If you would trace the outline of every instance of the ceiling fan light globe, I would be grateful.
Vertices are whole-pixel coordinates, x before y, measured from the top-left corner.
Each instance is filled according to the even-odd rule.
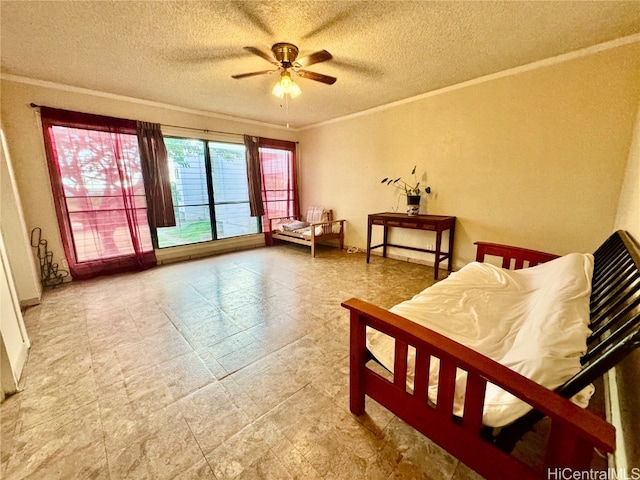
[[[290,88],[288,93],[292,99],[297,97],[298,96],[302,93],[300,88],[296,83],[292,81],[291,84]]]
[[[291,90],[291,85],[294,83],[289,73],[287,72],[283,72],[281,78],[280,83],[283,88],[285,91],[285,93],[289,93],[290,88]]]
[[[283,98],[285,94],[285,91],[279,80],[274,86],[272,90],[272,94],[279,98]]]

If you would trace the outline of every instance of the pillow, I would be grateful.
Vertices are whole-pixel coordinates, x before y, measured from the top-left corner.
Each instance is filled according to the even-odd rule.
[[[282,229],[286,231],[293,231],[308,227],[310,224],[306,222],[302,221],[292,221],[292,222],[285,224],[282,225]]]
[[[309,222],[313,223],[325,221],[330,220],[326,217],[327,213],[323,207],[310,206],[307,210],[305,219]]]

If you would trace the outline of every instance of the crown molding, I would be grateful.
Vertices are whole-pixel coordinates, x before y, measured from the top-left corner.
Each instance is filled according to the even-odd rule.
[[[212,118],[270,128],[292,131],[296,131],[299,129],[284,126],[216,113],[209,111],[177,106],[154,101],[146,100],[79,87],[42,80],[16,75],[4,73],[0,73],[0,80],[4,80],[33,86],[86,95],[142,105]]]

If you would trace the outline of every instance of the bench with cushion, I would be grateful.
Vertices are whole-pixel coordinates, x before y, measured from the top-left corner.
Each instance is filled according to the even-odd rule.
[[[311,247],[311,253],[314,258],[315,256],[316,245],[330,241],[337,241],[340,249],[344,248],[344,226],[345,220],[333,220],[333,211],[318,207],[312,206],[307,209],[307,213],[304,219],[297,217],[283,217],[270,219],[270,229],[272,233],[272,238],[277,240],[309,246]]]

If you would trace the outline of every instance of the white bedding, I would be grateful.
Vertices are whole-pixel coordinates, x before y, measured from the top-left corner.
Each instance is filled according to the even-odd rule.
[[[571,254],[537,266],[521,270],[510,271],[489,264],[473,262],[409,300],[396,305],[391,311],[440,333],[481,353],[548,388],[555,389],[580,370],[579,360],[586,350],[586,339],[589,334],[589,303],[593,265],[593,256],[589,254]],[[484,425],[495,427],[507,425],[527,412],[531,407],[494,385],[488,384],[485,398]],[[394,340],[382,333],[369,329],[367,333],[367,346],[374,356],[389,370],[393,370]],[[461,416],[464,397],[465,373],[459,373],[457,378],[454,413]],[[436,358],[431,361],[429,396],[431,401],[436,402],[438,362]],[[594,390],[590,385],[571,400],[584,407]],[[413,388],[413,371],[415,350],[410,348],[409,368],[407,382],[409,388]]]

